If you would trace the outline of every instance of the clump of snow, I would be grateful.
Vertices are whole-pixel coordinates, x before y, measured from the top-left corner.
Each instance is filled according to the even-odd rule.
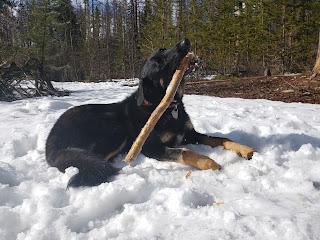
[[[264,100],[250,100],[186,95],[184,99],[185,106],[197,131],[211,135],[230,138],[241,143],[254,147],[257,151],[251,161],[246,161],[232,152],[201,145],[184,146],[215,159],[223,168],[219,171],[201,171],[178,163],[160,162],[140,154],[135,163],[129,166],[122,162],[124,155],[118,156],[116,164],[124,169],[110,182],[93,188],[65,189],[69,178],[77,172],[77,168],[69,168],[64,174],[48,166],[45,159],[45,142],[50,129],[61,114],[73,106],[90,103],[108,103],[120,101],[133,92],[135,88],[122,86],[120,81],[111,83],[54,83],[58,87],[74,91],[71,96],[27,99],[9,103],[0,102],[0,233],[1,239],[58,239],[243,239],[319,239],[320,232],[320,105],[275,102]],[[186,180],[186,174],[191,170],[191,174]]]
[[[203,80],[212,80],[216,78],[218,76],[216,75],[207,75],[199,77]]]

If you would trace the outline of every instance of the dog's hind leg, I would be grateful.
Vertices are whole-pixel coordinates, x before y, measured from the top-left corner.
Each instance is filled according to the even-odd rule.
[[[93,186],[99,185],[104,182],[109,182],[111,177],[119,173],[110,163],[109,163],[88,150],[77,148],[67,148],[69,149],[62,150],[54,157],[48,159],[49,166],[56,167],[63,173],[67,167],[73,166],[78,168],[79,172],[73,176],[71,178],[68,183],[68,187]]]
[[[104,159],[106,161],[107,161],[111,158],[117,155],[122,152],[125,147],[127,143],[127,138],[125,138],[125,139],[121,145],[116,149],[108,154]]]

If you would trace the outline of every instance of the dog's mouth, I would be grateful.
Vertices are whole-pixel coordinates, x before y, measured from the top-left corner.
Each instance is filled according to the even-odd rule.
[[[197,71],[200,67],[201,69],[202,63],[203,65],[203,60],[202,58],[198,56],[194,56],[191,60],[189,66],[185,72],[184,76],[185,76],[191,73]]]

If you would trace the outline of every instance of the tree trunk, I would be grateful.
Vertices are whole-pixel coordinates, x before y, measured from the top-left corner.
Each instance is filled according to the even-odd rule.
[[[318,49],[316,62],[314,67],[312,71],[312,74],[310,78],[311,79],[315,78],[315,77],[320,75],[320,30],[319,33],[319,38]]]
[[[133,45],[134,57],[136,57],[137,53],[137,40],[138,34],[137,13],[137,1],[135,0],[131,0],[131,5],[132,29]]]
[[[282,44],[281,48],[282,48],[281,54],[282,68],[282,73],[283,75],[286,69],[285,63],[286,47],[286,21],[286,5],[282,5]]]

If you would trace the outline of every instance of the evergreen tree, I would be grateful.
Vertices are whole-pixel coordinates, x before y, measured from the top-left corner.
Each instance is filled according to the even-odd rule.
[[[56,70],[56,78],[60,78],[64,80],[70,80],[74,79],[79,80],[80,76],[81,69],[79,67],[80,62],[79,59],[80,55],[79,52],[83,46],[81,33],[80,26],[78,22],[72,5],[71,0],[58,0],[54,10],[58,13],[57,18],[57,28],[56,28],[58,39],[56,48],[54,51],[59,53],[55,60],[57,66]],[[52,57],[57,54],[52,53]]]
[[[15,20],[13,14],[12,7],[13,9],[13,2],[5,0],[0,2],[0,23],[1,21],[0,28],[0,63],[13,55],[14,55],[15,49],[15,40],[16,38],[13,30],[15,29]]]
[[[142,56],[146,57],[151,52],[159,48],[165,48],[174,44],[176,40],[175,28],[173,24],[172,10],[173,8],[173,1],[171,0],[167,1],[163,0],[153,0],[155,1],[146,0],[144,9],[141,17],[140,28],[140,33],[142,40],[140,40],[140,47]]]
[[[101,35],[102,39],[102,46],[101,50],[102,60],[102,78],[105,79],[111,79],[111,67],[112,69],[111,62],[112,55],[111,50],[111,46],[112,38],[111,40],[112,32],[111,34],[112,24],[112,20],[111,3],[107,0],[104,7],[104,11],[102,13],[102,31]]]
[[[223,74],[231,73],[234,69],[235,56],[236,48],[236,42],[239,38],[238,31],[238,21],[237,17],[235,13],[235,9],[236,1],[219,1],[216,8],[217,12],[215,20],[215,34],[213,39],[215,48],[215,55],[217,67],[217,71]]]
[[[50,55],[54,52],[58,54],[55,47],[58,38],[56,30],[58,13],[55,10],[57,2],[55,2],[48,0],[31,0],[30,6],[31,5],[29,13],[30,19],[28,23],[28,27],[27,36],[33,44],[29,49],[31,49],[31,56],[35,57],[39,62],[39,75],[40,79],[45,80],[49,87],[53,89],[50,79],[49,72],[50,74],[50,69],[54,68],[54,58]]]
[[[188,21],[188,32],[186,35],[191,41],[193,43],[192,47],[192,51],[194,51],[194,53],[199,55],[203,55],[205,39],[206,35],[207,27],[207,17],[205,13],[205,8],[202,2],[203,1],[194,0],[190,0],[188,7],[189,8]]]
[[[187,4],[186,0],[177,0],[176,6],[177,6],[176,14],[177,22],[177,38],[180,39],[186,36],[188,29],[188,24],[187,19],[188,17]]]
[[[154,43],[153,40],[155,37],[153,36],[156,28],[155,25],[155,18],[152,5],[151,0],[145,0],[145,5],[143,11],[141,15],[140,24],[140,36],[139,47],[141,50],[141,54],[143,58],[147,57],[150,52],[155,49]]]

